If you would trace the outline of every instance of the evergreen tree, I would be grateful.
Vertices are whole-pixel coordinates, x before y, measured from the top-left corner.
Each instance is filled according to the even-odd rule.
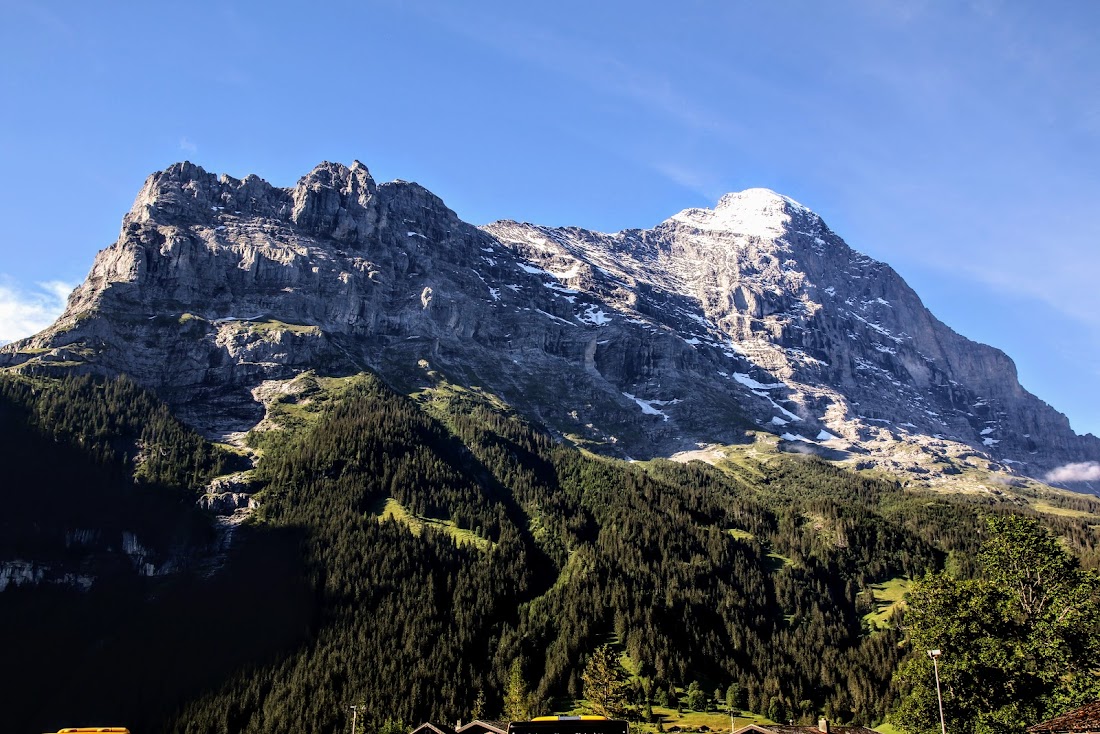
[[[625,717],[627,712],[626,693],[628,686],[625,673],[620,666],[614,651],[609,645],[603,645],[596,650],[590,658],[582,676],[584,683],[584,695],[590,709],[594,714],[616,719]]]
[[[532,699],[522,672],[522,661],[517,657],[510,666],[509,678],[505,689],[503,715],[507,721],[523,721],[531,718],[532,706]]]
[[[669,706],[674,707],[677,711],[677,713],[682,713],[682,701],[676,689],[675,684],[670,682],[667,691]]]
[[[485,698],[484,690],[479,688],[471,712],[471,720],[480,720],[484,718]]]
[[[778,696],[773,696],[769,702],[767,709],[767,717],[773,721],[780,724],[785,724],[786,712],[782,699]]]
[[[812,458],[785,455],[721,468],[659,461],[631,464],[584,455],[469,390],[430,390],[415,399],[396,394],[370,375],[316,381],[310,392],[284,396],[268,413],[283,429],[251,433],[248,444],[263,451],[251,476],[260,506],[237,534],[224,566],[210,579],[193,574],[140,577],[116,549],[122,532],[134,533],[155,553],[206,558],[214,529],[194,500],[213,477],[241,469],[238,458],[186,429],[152,396],[125,380],[0,375],[0,441],[13,457],[0,484],[0,558],[36,558],[46,563],[89,555],[66,534],[71,528],[94,529],[108,558],[115,553],[123,589],[101,577],[88,592],[10,588],[0,595],[0,645],[8,664],[0,685],[9,700],[38,700],[35,711],[14,710],[13,730],[46,731],[41,712],[75,721],[87,704],[129,690],[114,717],[142,730],[197,734],[348,729],[340,702],[361,699],[377,719],[360,722],[367,733],[393,719],[451,721],[475,709],[479,688],[493,711],[506,699],[514,660],[522,658],[515,714],[527,719],[540,701],[583,694],[584,655],[610,634],[655,682],[654,700],[678,704],[672,680],[737,681],[737,706],[763,712],[778,697],[788,718],[823,709],[839,720],[879,721],[895,701],[889,679],[903,653],[901,631],[864,626],[876,584],[950,566],[961,581],[979,574],[980,525],[988,513],[1019,512],[1018,497],[933,494],[858,475]],[[1050,709],[1087,692],[1089,678],[1074,667],[1080,641],[1064,634],[1057,616],[1021,568],[1041,568],[1044,588],[1063,572],[1054,566],[1021,564],[1012,583],[986,572],[987,583],[1034,590],[1015,615],[992,614],[987,621],[1008,626],[1038,619],[1053,659],[1075,682],[1049,695]],[[1100,560],[1093,499],[1048,495],[1044,500],[1075,513],[1041,517],[1089,565]],[[185,620],[217,617],[254,620],[228,639],[212,636]],[[58,678],[54,660],[85,667],[113,661],[109,676]]]
[[[379,725],[372,730],[377,734],[406,734],[411,729],[404,721],[397,719],[387,718]]]

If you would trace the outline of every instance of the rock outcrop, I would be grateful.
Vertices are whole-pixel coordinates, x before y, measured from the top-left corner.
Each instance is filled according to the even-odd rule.
[[[608,234],[503,221],[479,229],[463,222],[437,197],[413,182],[376,183],[362,164],[323,163],[287,190],[252,176],[238,181],[183,162],[150,177],[124,220],[118,242],[99,253],[87,280],[74,292],[62,317],[43,333],[0,349],[0,364],[15,369],[71,369],[127,373],[165,398],[185,420],[212,436],[247,430],[264,416],[260,388],[307,371],[333,375],[373,369],[399,389],[412,391],[441,374],[453,382],[484,387],[560,436],[600,451],[636,458],[665,456],[707,445],[745,442],[748,429],[772,431],[790,448],[887,468],[917,470],[972,459],[984,467],[1037,476],[1066,463],[1100,460],[1100,439],[1074,435],[1065,417],[1020,387],[1012,360],[996,349],[968,341],[937,320],[892,268],[853,251],[812,211],[771,191],[756,189],[724,196],[714,209],[687,209],[653,228]]]

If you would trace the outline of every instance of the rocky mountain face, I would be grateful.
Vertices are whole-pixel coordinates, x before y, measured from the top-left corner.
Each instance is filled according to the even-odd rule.
[[[787,450],[813,452],[863,468],[886,468],[935,481],[968,470],[1039,477],[1066,463],[1100,460],[1100,439],[1074,434],[1065,417],[1020,387],[1012,361],[999,350],[969,341],[937,320],[894,270],[849,248],[814,212],[764,188],[726,195],[714,209],[686,209],[653,228],[608,234],[503,221],[479,228],[466,224],[424,187],[403,181],[377,184],[363,165],[322,163],[288,190],[252,176],[239,180],[183,162],[150,176],[124,221],[118,241],[98,254],[91,271],[56,324],[34,337],[0,348],[0,367],[125,373],[160,394],[182,418],[210,436],[230,437],[259,423],[270,397],[292,389],[300,373],[347,374],[369,368],[406,393],[442,378],[493,393],[564,439],[613,455],[642,459],[752,441],[753,430],[774,433]]]

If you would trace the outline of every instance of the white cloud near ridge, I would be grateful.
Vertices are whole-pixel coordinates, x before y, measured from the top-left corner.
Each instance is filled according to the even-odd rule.
[[[672,162],[661,162],[652,165],[653,169],[673,182],[685,188],[698,194],[710,202],[707,206],[713,206],[722,195],[728,192],[719,177],[703,169]]]
[[[59,281],[37,282],[34,289],[25,289],[6,281],[0,281],[0,343],[5,343],[33,335],[51,324],[63,311],[68,297],[73,289],[72,285]]]
[[[1081,482],[1100,481],[1100,462],[1088,461],[1089,462],[1072,463],[1066,464],[1053,470],[1046,475],[1045,479],[1048,483]]]

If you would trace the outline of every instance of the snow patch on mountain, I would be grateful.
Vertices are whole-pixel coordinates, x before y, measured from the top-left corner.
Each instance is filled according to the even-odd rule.
[[[644,414],[649,415],[660,416],[665,421],[669,421],[669,416],[662,411],[653,406],[662,406],[674,404],[681,402],[680,400],[662,401],[664,400],[643,400],[630,393],[622,392],[624,396],[633,401],[639,406]]]
[[[719,201],[714,209],[687,209],[675,215],[669,220],[688,225],[696,229],[711,232],[725,232],[763,238],[782,237],[791,218],[788,212],[793,209],[805,213],[810,211],[794,200],[765,188],[753,188],[741,192],[726,194]]]
[[[761,383],[755,380],[746,374],[740,373],[733,373],[732,377],[738,382],[753,390],[771,390],[786,387],[784,383]]]
[[[597,305],[591,305],[586,308],[583,314],[576,316],[579,321],[599,327],[607,325],[611,322],[611,317]]]

